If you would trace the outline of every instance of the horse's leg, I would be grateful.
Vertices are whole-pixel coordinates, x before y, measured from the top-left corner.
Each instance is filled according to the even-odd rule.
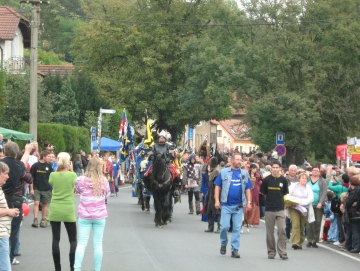
[[[140,199],[139,197],[141,204],[141,209],[144,211],[145,210],[144,201],[143,193],[142,188],[143,188],[141,184],[139,191],[140,189]]]
[[[167,194],[164,198],[163,211],[162,215],[162,219],[165,225],[167,222],[171,222],[171,215],[172,201],[172,197],[171,192],[167,192]]]
[[[146,197],[145,198],[145,207],[146,213],[150,213],[150,198],[152,197],[148,196]]]
[[[155,211],[155,216],[154,223],[155,221],[155,226],[161,226],[161,202],[159,196],[155,191],[153,191],[154,195]]]

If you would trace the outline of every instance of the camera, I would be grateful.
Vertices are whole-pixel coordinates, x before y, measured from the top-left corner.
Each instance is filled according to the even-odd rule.
[[[236,207],[236,211],[241,210],[239,209],[243,208],[243,204],[241,203]]]
[[[31,142],[31,140],[29,138],[27,141],[27,144],[30,144]]]

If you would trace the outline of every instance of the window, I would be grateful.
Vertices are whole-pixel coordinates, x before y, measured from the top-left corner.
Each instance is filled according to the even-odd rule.
[[[217,136],[218,137],[222,137],[222,130],[217,130],[217,134],[216,132]]]
[[[242,152],[243,151],[243,147],[241,146],[240,145],[240,150],[238,151]]]

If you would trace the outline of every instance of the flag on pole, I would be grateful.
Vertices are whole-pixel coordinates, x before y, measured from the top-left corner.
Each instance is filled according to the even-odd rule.
[[[150,147],[154,145],[154,142],[150,127],[150,120],[149,122],[148,117],[146,114],[146,121],[145,119],[146,125],[146,131],[143,144],[145,145],[145,147],[149,149]]]
[[[134,145],[133,141],[134,129],[130,124],[129,121],[127,124],[126,133],[122,138],[121,144],[120,147],[120,162],[124,162],[125,160],[129,155],[131,150],[133,149]]]
[[[127,133],[127,118],[125,109],[124,109],[122,114],[122,118],[119,129],[119,139],[122,140],[122,139]]]

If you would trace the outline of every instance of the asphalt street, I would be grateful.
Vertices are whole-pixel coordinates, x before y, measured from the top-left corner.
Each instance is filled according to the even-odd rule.
[[[241,234],[240,259],[230,258],[230,243],[227,247],[227,255],[220,255],[220,243],[218,234],[203,232],[207,227],[207,223],[201,221],[200,215],[188,215],[187,195],[182,195],[182,202],[174,205],[173,222],[163,228],[156,228],[154,222],[154,209],[149,215],[142,211],[135,198],[131,197],[131,187],[127,185],[120,188],[119,197],[112,197],[108,199],[108,217],[104,235],[103,247],[104,253],[102,265],[102,270],[108,271],[123,270],[141,271],[146,270],[170,270],[175,271],[202,270],[213,271],[246,269],[253,271],[292,270],[290,271],[318,270],[358,270],[360,262],[360,255],[341,252],[338,247],[328,244],[320,244],[318,248],[306,248],[304,245],[302,250],[292,250],[288,242],[288,252],[289,260],[281,260],[278,256],[272,260],[268,259],[265,238],[265,225],[262,221],[258,227],[250,228],[250,232]],[[32,218],[32,207],[30,215],[23,220],[20,237],[21,244],[20,251],[22,255],[16,258],[21,262],[18,266],[13,266],[13,271],[33,271],[54,270],[51,249],[52,236],[50,226],[46,228],[31,228]],[[62,270],[70,270],[68,257],[69,247],[66,231],[63,225],[61,239]],[[85,253],[82,271],[93,271],[93,252],[91,238]],[[76,207],[80,197],[75,195]]]

